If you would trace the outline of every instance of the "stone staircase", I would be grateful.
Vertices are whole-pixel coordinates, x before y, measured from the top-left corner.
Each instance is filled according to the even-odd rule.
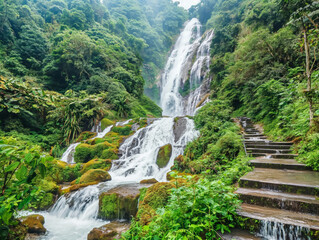
[[[294,159],[297,155],[292,153],[291,149],[292,143],[288,142],[273,142],[268,140],[254,125],[249,118],[242,118],[241,123],[245,131],[244,137],[244,141],[247,154],[256,158],[249,163],[255,167],[253,171],[248,173],[239,180],[239,187],[236,192],[243,203],[238,212],[242,217],[246,217],[255,227],[251,226],[258,234],[263,239],[284,239],[288,240],[293,239],[319,239],[319,172],[314,172],[303,164],[299,163]],[[235,237],[231,239],[249,239],[247,238]]]

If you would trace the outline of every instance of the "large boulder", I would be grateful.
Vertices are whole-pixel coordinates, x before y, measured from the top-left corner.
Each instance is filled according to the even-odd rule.
[[[159,168],[163,168],[163,167],[167,166],[168,163],[171,157],[172,153],[172,146],[171,144],[167,144],[167,145],[162,146],[159,150],[157,157],[156,164],[157,164]]]
[[[96,136],[97,134],[98,133],[87,131],[85,131],[80,134],[80,135],[76,140],[76,142],[80,142],[85,140],[90,139]]]
[[[104,129],[114,124],[114,122],[106,118],[105,118],[101,120],[101,130],[104,131]]]
[[[130,220],[131,216],[135,216],[137,212],[138,203],[139,195],[139,190],[135,187],[130,188],[126,186],[118,187],[110,190],[110,191],[103,193],[99,197],[99,217],[103,219],[111,220],[120,219],[125,219]]]
[[[120,239],[122,233],[126,232],[129,229],[130,225],[129,223],[125,222],[121,222],[115,221],[117,222],[112,222],[103,226],[98,228],[94,228],[88,235],[87,239],[90,240],[107,240]]]
[[[77,183],[81,184],[85,184],[93,182],[102,182],[111,180],[111,178],[110,174],[106,171],[102,169],[93,169],[89,170],[81,176],[78,182]]]
[[[27,228],[28,233],[43,234],[47,233],[46,232],[46,228],[43,226],[44,222],[44,217],[41,215],[35,214],[24,217],[21,221],[22,223],[22,224],[26,226]]]
[[[186,130],[187,123],[187,119],[184,117],[180,118],[182,117],[177,117],[174,119],[173,134],[174,132],[175,142],[178,142],[185,132]]]

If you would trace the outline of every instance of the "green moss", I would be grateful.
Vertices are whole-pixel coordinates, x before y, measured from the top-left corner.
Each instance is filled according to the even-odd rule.
[[[46,180],[47,179],[41,179],[39,180],[38,180],[36,184],[37,184],[37,185],[42,191],[50,193],[58,193],[59,188],[57,184],[55,182]]]
[[[75,150],[74,157],[75,162],[79,163],[83,163],[87,162],[93,158],[93,146],[92,146],[88,144],[83,143],[83,144],[78,145]]]
[[[101,158],[114,160],[118,159],[118,157],[117,150],[115,149],[107,149],[103,151],[101,155]]]
[[[118,133],[118,134],[126,136],[131,134],[131,126],[119,126],[117,127],[113,127],[112,130],[114,132]]]
[[[106,118],[105,118],[101,120],[101,127],[102,131],[106,128],[114,124],[114,122]]]
[[[80,184],[84,184],[92,182],[100,182],[107,181],[111,180],[111,177],[108,172],[102,169],[92,169],[90,170],[89,170],[81,176],[79,182]]]
[[[156,164],[161,168],[165,167],[168,163],[172,154],[172,145],[170,144],[168,144],[164,146],[160,148],[160,149],[157,156]]]
[[[103,219],[113,220],[114,219],[130,219],[131,217],[136,215],[137,210],[138,198],[140,196],[124,196],[118,193],[102,193],[99,198],[99,217]]]
[[[81,173],[84,173],[88,171],[88,170],[95,169],[102,169],[106,171],[108,171],[111,167],[112,163],[111,160],[95,159],[93,159],[83,165],[83,167],[81,171]]]
[[[77,137],[76,142],[80,142],[94,137],[98,134],[96,133],[87,131],[83,131],[85,132],[82,132],[78,138]]]

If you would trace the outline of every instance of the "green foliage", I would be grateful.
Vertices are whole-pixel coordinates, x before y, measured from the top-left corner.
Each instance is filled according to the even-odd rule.
[[[236,198],[235,194],[231,193],[231,188],[219,181],[210,181],[205,179],[201,179],[197,182],[192,182],[188,187],[187,185],[177,188],[172,188],[170,197],[167,205],[163,208],[159,208],[157,211],[158,214],[150,224],[142,227],[138,222],[134,222],[130,230],[124,234],[123,239],[184,239],[189,238],[196,239],[200,239],[204,238],[211,239],[218,237],[217,231],[225,232],[229,232],[231,228],[236,225],[236,212],[239,202]],[[191,177],[187,179],[192,180]]]
[[[15,221],[14,214],[19,210],[25,209],[30,206],[30,202],[38,195],[39,191],[37,187],[31,185],[31,181],[38,175],[45,176],[47,168],[46,167],[48,162],[52,160],[52,158],[45,155],[41,152],[38,146],[33,146],[27,142],[23,142],[11,137],[0,139],[0,179],[2,188],[0,195],[0,201],[1,205],[0,210],[0,225],[2,227],[18,223]]]
[[[307,136],[301,143],[300,142],[298,154],[299,153],[298,159],[314,169],[314,170],[319,171],[319,133],[313,133],[308,135]]]

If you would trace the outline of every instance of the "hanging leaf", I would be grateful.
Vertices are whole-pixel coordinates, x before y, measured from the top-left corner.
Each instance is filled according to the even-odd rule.
[[[20,169],[15,173],[17,174],[15,174],[18,180],[20,181],[24,179],[25,179],[26,175],[27,177],[28,170],[26,166],[22,165]]]
[[[38,165],[40,173],[42,177],[45,177],[46,169],[45,165],[41,163]]]
[[[5,172],[9,172],[13,171],[18,167],[20,163],[19,162],[15,162],[11,164],[5,168]]]

